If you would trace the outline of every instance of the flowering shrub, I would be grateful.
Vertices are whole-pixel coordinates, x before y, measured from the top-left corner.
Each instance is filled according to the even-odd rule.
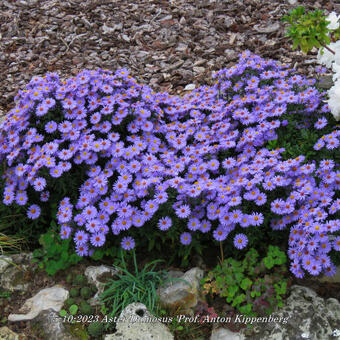
[[[315,80],[307,80],[274,61],[261,59],[247,51],[241,55],[238,64],[215,74],[216,84],[211,87],[204,86],[182,97],[173,97],[166,93],[154,93],[149,87],[140,85],[124,69],[113,73],[105,70],[85,71],[65,81],[60,81],[56,74],[48,74],[44,77],[34,77],[25,90],[18,93],[18,105],[11,110],[2,126],[0,145],[0,161],[6,161],[8,167],[4,175],[6,182],[3,201],[6,205],[28,205],[27,217],[35,220],[43,212],[41,206],[50,199],[56,200],[61,193],[57,216],[62,239],[73,237],[78,255],[86,256],[104,245],[108,238],[123,235],[122,248],[131,249],[136,245],[132,236],[133,230],[147,225],[154,216],[158,218],[157,229],[170,234],[172,229],[181,228],[179,239],[183,245],[190,245],[206,233],[211,233],[214,239],[221,242],[233,234],[235,246],[240,249],[247,246],[247,232],[267,224],[275,230],[290,229],[288,254],[292,262],[291,271],[301,278],[305,269],[315,276],[322,272],[333,274],[335,269],[328,255],[331,249],[340,250],[340,236],[331,240],[331,235],[339,231],[339,220],[330,218],[339,210],[339,199],[333,198],[340,185],[340,174],[333,159],[307,162],[303,154],[291,159],[284,155],[284,148],[271,149],[281,126],[292,126],[294,121],[279,121],[292,112],[300,118],[308,117],[321,130],[316,130],[320,138],[313,150],[335,150],[339,145],[339,134],[326,106],[322,106],[322,96],[314,86]],[[318,115],[320,110],[330,117],[330,122]]]

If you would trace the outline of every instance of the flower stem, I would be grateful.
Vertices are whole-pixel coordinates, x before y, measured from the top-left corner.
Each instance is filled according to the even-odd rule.
[[[220,249],[221,259],[221,263],[225,262],[224,261],[224,255],[223,251],[222,242],[220,242]]]
[[[334,55],[335,55],[335,51],[330,48],[326,45],[325,44],[321,44],[321,45]]]

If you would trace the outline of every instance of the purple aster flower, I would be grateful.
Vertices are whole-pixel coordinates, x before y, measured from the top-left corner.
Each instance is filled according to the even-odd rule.
[[[76,251],[77,255],[82,257],[90,255],[89,254],[88,246],[85,244],[79,244],[77,245],[76,243]]]
[[[313,261],[313,262],[311,266],[308,271],[309,271],[310,274],[315,276],[319,275],[322,269],[322,267],[319,261]]]
[[[201,226],[200,230],[202,233],[206,233],[210,231],[211,227],[211,225],[210,221],[206,220],[202,220],[201,222]]]
[[[124,237],[121,242],[121,247],[125,250],[130,250],[134,248],[135,246],[135,242],[133,238],[131,237]]]
[[[255,201],[258,206],[265,204],[267,200],[267,195],[264,193],[260,192],[257,196],[255,200]]]
[[[223,162],[222,164],[225,169],[230,169],[234,167],[236,163],[235,159],[230,157],[228,158],[226,158]]]
[[[36,109],[35,114],[36,116],[41,117],[43,116],[48,112],[49,108],[46,104],[42,103],[38,105]]]
[[[93,206],[87,206],[83,211],[82,215],[83,215],[86,220],[90,220],[96,218],[96,217],[98,213],[97,208]]]
[[[190,233],[186,232],[185,232],[180,235],[180,242],[184,245],[189,245],[191,243],[192,239],[192,237]]]
[[[46,184],[46,182],[45,178],[41,177],[40,177],[36,178],[36,179],[33,184],[34,185],[34,189],[37,191],[41,191],[45,188]]]
[[[96,234],[92,234],[92,236],[90,238],[90,242],[93,246],[98,247],[100,247],[104,245],[105,241],[105,235],[102,233],[94,233]]]
[[[90,219],[85,225],[86,230],[90,232],[91,233],[95,233],[99,232],[101,224],[99,220],[97,219]]]
[[[329,170],[333,169],[335,164],[334,165],[334,161],[329,159],[325,159],[320,162],[320,168],[323,170]]]
[[[327,124],[327,119],[324,117],[323,117],[319,119],[318,120],[314,125],[314,126],[316,129],[320,129],[324,128]]]
[[[333,240],[332,245],[333,249],[337,251],[340,251],[340,236],[338,236]]]
[[[243,215],[239,223],[241,227],[246,228],[252,224],[251,216],[247,214],[243,214]]]
[[[8,192],[4,193],[3,203],[6,205],[11,205],[14,199],[14,193],[12,192]]]
[[[62,170],[59,166],[54,166],[56,167],[51,167],[49,173],[52,177],[57,178],[61,176],[62,176],[63,171]]]
[[[32,219],[36,219],[40,216],[41,210],[39,206],[35,204],[31,205],[28,209],[27,214],[28,218]]]
[[[190,218],[187,225],[189,230],[194,231],[198,230],[199,228],[200,230],[200,220],[198,218],[194,217],[192,218]]]
[[[236,223],[240,222],[243,216],[242,212],[240,211],[242,210],[236,209],[238,210],[234,210],[230,212],[230,220],[232,223]]]
[[[222,227],[224,226],[222,226],[218,227],[213,233],[213,238],[214,236],[215,240],[220,241],[220,242],[225,240],[228,234],[228,231],[224,228]]]
[[[86,244],[89,238],[89,234],[88,234],[81,230],[78,230],[75,234],[73,240],[74,238],[74,242],[78,245],[82,244]]]
[[[72,231],[72,229],[69,225],[65,224],[61,226],[60,235],[61,239],[67,239],[69,238]]]
[[[325,275],[330,277],[335,275],[337,270],[337,267],[332,263],[331,262],[330,266],[326,267],[324,271],[324,273]]]
[[[248,242],[248,239],[245,234],[236,234],[234,238],[234,246],[238,249],[242,249],[246,247]]]
[[[233,198],[232,196],[228,202],[228,205],[231,207],[240,205],[242,200],[240,196],[233,196]]]
[[[20,189],[15,198],[15,200],[17,204],[22,206],[26,205],[27,201],[28,201],[28,197],[26,191],[22,191]]]
[[[172,222],[171,218],[166,216],[167,217],[161,218],[158,222],[158,228],[163,231],[167,230],[172,226]]]
[[[174,211],[176,211],[176,215],[180,218],[186,218],[190,215],[191,211],[190,207],[188,205],[184,204],[182,205],[181,205]]]

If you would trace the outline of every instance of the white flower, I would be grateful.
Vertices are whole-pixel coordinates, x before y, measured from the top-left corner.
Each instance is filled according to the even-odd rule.
[[[326,19],[328,21],[330,21],[330,25],[329,23],[327,27],[329,30],[334,30],[338,28],[340,24],[339,22],[340,16],[340,15],[337,15],[334,11],[330,13]]]
[[[332,65],[332,69],[334,73],[333,76],[333,82],[340,78],[340,63],[334,62]],[[339,54],[339,58],[340,60],[340,56]]]
[[[328,92],[328,96],[329,98],[327,102],[331,112],[337,122],[338,121],[340,120],[340,80],[337,80],[334,85],[334,86],[331,87]]]
[[[318,63],[324,65],[328,68],[332,68],[332,63],[336,61],[338,64],[338,60],[340,63],[340,40],[339,40],[334,43],[329,43],[328,47],[335,52],[335,55],[325,48],[323,48],[323,52],[321,55],[321,47],[318,52],[317,59]]]

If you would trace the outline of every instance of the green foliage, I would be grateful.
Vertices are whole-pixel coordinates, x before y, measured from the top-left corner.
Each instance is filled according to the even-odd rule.
[[[92,290],[88,287],[82,287],[80,291],[80,293],[81,297],[85,299],[89,299],[92,295]]]
[[[96,286],[94,285],[90,285],[90,288],[93,296],[94,295],[96,294],[98,290]]]
[[[267,256],[260,261],[258,252],[253,248],[248,251],[245,257],[242,261],[238,261],[232,258],[228,258],[222,263],[218,265],[202,280],[203,290],[203,294],[216,294],[221,297],[225,297],[227,302],[241,313],[249,316],[264,315],[270,314],[276,306],[282,306],[282,297],[286,294],[287,280],[284,276],[287,270],[285,266],[287,259],[285,254],[277,247],[269,246]]]
[[[80,274],[79,274],[75,276],[73,280],[73,284],[79,286],[85,286],[87,284],[87,280],[85,276]]]
[[[85,301],[81,301],[81,302],[79,310],[80,314],[85,315],[91,315],[93,313],[93,309],[91,305],[90,305]]]
[[[165,282],[163,279],[164,273],[162,272],[155,271],[155,268],[159,260],[153,261],[145,265],[143,269],[139,271],[137,266],[135,252],[133,252],[134,273],[129,272],[125,262],[123,253],[121,251],[122,267],[118,267],[120,272],[115,276],[118,276],[105,284],[106,290],[99,296],[101,300],[105,305],[106,311],[109,317],[113,317],[116,315],[128,305],[134,302],[140,302],[146,305],[146,306],[151,313],[157,313],[158,307],[156,303],[158,298],[156,291],[158,286]]]
[[[94,323],[90,323],[87,330],[89,335],[96,338],[101,336],[102,335],[104,331],[104,327],[103,323],[99,322],[92,322]]]
[[[321,137],[334,131],[336,127],[336,122],[332,114],[328,113],[324,113],[325,118],[327,119],[328,123],[323,129],[315,129],[313,126],[314,124],[320,116],[312,115],[314,116],[306,117],[303,113],[303,107],[295,104],[290,104],[287,108],[287,113],[280,117],[280,121],[287,120],[287,126],[282,126],[277,130],[278,140],[267,142],[267,149],[271,150],[278,147],[281,148],[285,148],[285,150],[282,154],[284,160],[291,158],[295,158],[301,155],[305,155],[305,162],[309,162],[314,161],[318,162],[323,159],[336,159],[336,149],[330,150],[324,148],[318,151],[314,150],[314,146]]]
[[[50,229],[47,233],[40,235],[39,242],[42,247],[33,251],[33,263],[38,263],[39,268],[45,270],[47,274],[51,275],[55,275],[59,270],[64,270],[77,263],[81,261],[83,258],[74,253],[74,248],[70,245],[71,239],[62,240],[59,235],[54,230]],[[53,221],[51,226],[55,228],[57,227]]]
[[[61,309],[59,313],[59,316],[64,317],[67,315],[67,311],[65,309]]]
[[[79,295],[79,289],[75,288],[71,288],[70,291],[70,296],[74,298],[74,297],[78,297]]]
[[[70,306],[69,309],[70,314],[74,316],[75,315],[77,314],[78,310],[78,306],[74,304]]]
[[[67,299],[64,303],[65,306],[69,308],[71,305],[75,304],[75,299],[71,297]]]
[[[290,25],[287,31],[287,36],[293,40],[293,49],[295,49],[299,46],[304,53],[308,53],[313,47],[319,48],[323,46],[328,45],[331,41],[329,37],[329,32],[333,31],[327,28],[329,21],[327,21],[323,11],[321,10],[315,10],[311,12],[306,13],[304,6],[299,6],[291,11],[290,13],[282,18],[282,20],[288,22]]]
[[[11,297],[11,292],[9,291],[5,291],[7,290],[1,291],[0,289],[0,299],[3,298],[10,299]]]

